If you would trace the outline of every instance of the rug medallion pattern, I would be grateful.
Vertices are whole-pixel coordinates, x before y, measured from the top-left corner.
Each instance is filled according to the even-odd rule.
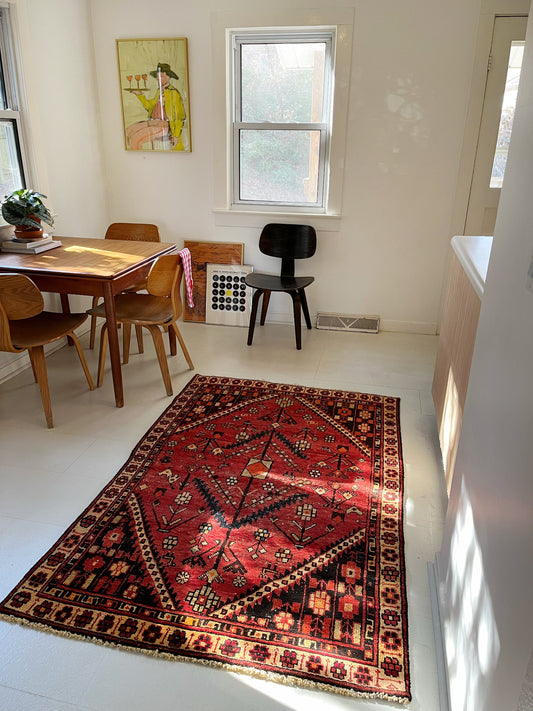
[[[221,377],[195,376],[138,444],[119,473],[0,606],[0,613],[62,632],[177,658],[196,660],[281,681],[313,685],[351,695],[384,698],[404,702],[410,700],[402,516],[403,471],[399,426],[399,402],[396,398]]]

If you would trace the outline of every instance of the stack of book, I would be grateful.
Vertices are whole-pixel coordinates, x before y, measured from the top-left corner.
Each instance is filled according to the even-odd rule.
[[[53,240],[52,235],[44,234],[42,238],[37,240],[23,240],[13,239],[1,242],[1,252],[10,252],[30,254],[36,254],[62,246],[62,242],[59,240]]]

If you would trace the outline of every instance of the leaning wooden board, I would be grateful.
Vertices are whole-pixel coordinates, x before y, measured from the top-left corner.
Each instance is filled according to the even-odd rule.
[[[206,264],[231,264],[242,265],[244,256],[244,243],[227,243],[204,241],[194,241],[184,240],[184,247],[188,248],[191,254],[192,272],[194,285],[193,289],[194,307],[189,307],[184,297],[184,309],[183,316],[185,321],[205,322],[206,306]]]

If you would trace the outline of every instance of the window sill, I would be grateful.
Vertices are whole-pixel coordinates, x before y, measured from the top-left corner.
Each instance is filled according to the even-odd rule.
[[[213,212],[216,226],[227,226],[248,228],[252,227],[259,228],[270,222],[279,222],[297,224],[311,223],[317,231],[326,232],[340,232],[341,218],[340,214],[330,214],[306,212],[287,212],[239,210],[233,210],[222,208],[214,208]]]

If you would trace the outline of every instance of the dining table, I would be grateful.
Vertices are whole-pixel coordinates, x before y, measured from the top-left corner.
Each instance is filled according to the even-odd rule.
[[[31,278],[41,291],[59,293],[63,312],[70,312],[68,294],[103,297],[108,332],[110,358],[116,407],[124,407],[124,397],[114,296],[133,286],[146,277],[153,262],[161,255],[176,252],[176,244],[169,243],[54,236],[54,240],[61,241],[61,246],[36,254],[0,252],[0,273],[21,273]]]

